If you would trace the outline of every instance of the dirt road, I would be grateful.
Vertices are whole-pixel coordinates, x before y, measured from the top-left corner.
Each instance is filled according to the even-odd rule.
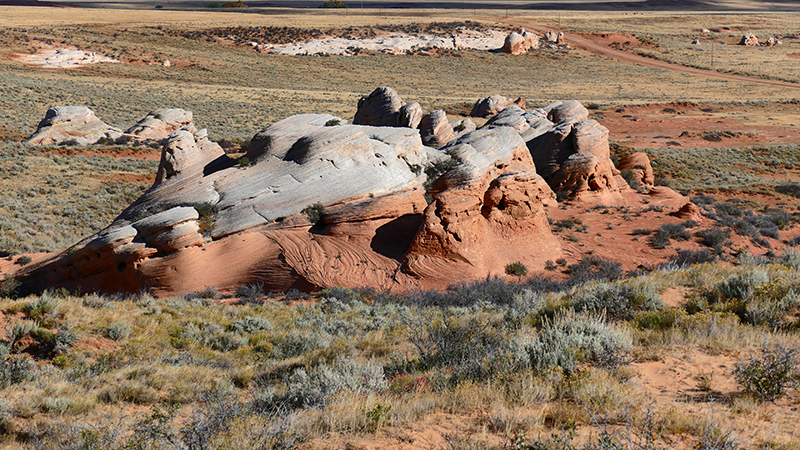
[[[595,53],[622,61],[663,69],[687,73],[695,75],[738,81],[764,84],[795,89],[800,89],[800,84],[731,74],[727,74],[714,71],[694,68],[652,59],[613,49],[608,46],[574,34],[564,33],[565,40],[573,45]],[[519,27],[543,33],[550,31],[559,31],[549,27],[508,20],[495,19],[495,20]]]

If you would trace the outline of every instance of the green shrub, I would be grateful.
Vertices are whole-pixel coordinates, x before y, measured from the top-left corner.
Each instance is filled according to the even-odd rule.
[[[250,334],[259,331],[273,331],[273,326],[269,320],[262,318],[249,316],[241,320],[235,321],[230,324],[229,329],[233,332],[241,334]]]
[[[325,212],[324,207],[321,203],[318,202],[303,209],[302,212],[307,216],[309,221],[316,227],[320,227],[324,226],[324,216]]]
[[[797,385],[800,374],[798,370],[797,350],[793,348],[781,348],[773,350],[764,349],[759,357],[751,356],[748,360],[739,362],[734,371],[734,377],[746,392],[750,393],[763,400],[774,401],[784,395],[786,390]]]
[[[527,267],[521,262],[517,261],[517,262],[510,263],[505,266],[505,272],[510,275],[521,277],[527,275],[528,271]]]
[[[622,264],[618,262],[607,260],[603,258],[595,256],[583,256],[582,260],[578,263],[569,266],[570,282],[574,284],[578,284],[597,279],[612,281],[623,277]]]
[[[347,5],[341,0],[327,0],[319,7],[322,8],[347,8]]]
[[[662,224],[657,231],[651,238],[651,245],[656,248],[661,249],[665,249],[670,243],[672,239],[681,240],[687,240],[691,239],[691,234],[686,229],[684,225],[678,224]]]

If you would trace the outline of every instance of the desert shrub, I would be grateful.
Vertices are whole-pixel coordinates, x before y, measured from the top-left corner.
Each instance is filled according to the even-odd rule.
[[[526,323],[533,325],[538,319],[540,314],[547,307],[547,299],[538,291],[530,289],[524,289],[514,295],[512,301],[508,306],[505,313],[504,321],[506,325],[513,329],[519,329]]]
[[[501,278],[495,276],[479,280],[457,283],[449,286],[443,297],[437,298],[437,294],[427,293],[431,301],[426,304],[441,306],[469,306],[481,303],[489,303],[497,305],[502,305],[509,304],[513,299],[514,295],[520,291],[521,287],[519,284],[507,282]]]
[[[643,329],[662,330],[673,328],[682,318],[686,316],[686,311],[681,308],[668,307],[657,311],[647,311],[636,314],[634,319],[637,325]]]
[[[334,298],[341,302],[346,304],[351,303],[355,301],[360,301],[361,295],[353,290],[342,287],[333,287],[321,290],[319,295],[324,298]]]
[[[315,227],[320,227],[324,226],[324,219],[325,209],[323,205],[318,202],[303,209],[301,212],[305,214],[311,224]]]
[[[527,267],[521,262],[517,261],[517,262],[510,263],[505,266],[505,272],[510,275],[521,277],[527,275],[528,271]]]
[[[158,394],[154,389],[137,380],[123,380],[102,390],[98,395],[98,399],[104,403],[113,404],[124,402],[143,405],[146,404],[157,404],[160,400]]]
[[[232,322],[229,327],[230,331],[241,334],[250,334],[259,331],[272,331],[273,327],[270,321],[264,318],[248,316],[243,319]]]
[[[634,230],[633,230],[631,234],[635,236],[644,236],[652,234],[654,232],[650,229],[642,228],[638,228]]]
[[[381,366],[373,363],[361,363],[351,359],[343,358],[337,360],[332,364],[323,364],[307,370],[304,368],[296,369],[288,379],[286,388],[282,393],[267,392],[256,398],[255,404],[256,410],[267,411],[282,408],[307,408],[323,406],[341,392],[345,391],[355,394],[368,395],[385,391],[388,386]]]
[[[609,317],[620,320],[630,320],[638,311],[654,311],[662,309],[666,306],[654,289],[644,284],[633,285],[629,283],[623,284],[619,283],[591,282],[582,286],[569,300],[569,304],[577,311],[592,311],[596,312],[605,311]]]
[[[709,262],[710,262],[718,258],[715,254],[706,249],[696,250],[697,251],[689,250],[677,249],[677,254],[669,262],[675,266],[682,267]]]
[[[758,357],[752,356],[746,361],[740,361],[734,371],[734,377],[746,392],[750,393],[763,400],[774,401],[784,395],[787,389],[795,387],[800,379],[800,372],[798,366],[797,349],[780,347],[774,350],[763,349],[762,353]]]
[[[255,283],[250,283],[245,285],[239,286],[236,290],[235,295],[239,298],[241,302],[253,301],[259,299],[265,295],[263,282],[259,282]]]
[[[421,312],[417,320],[407,322],[410,340],[418,352],[418,359],[414,364],[421,370],[436,368],[447,368],[452,371],[451,383],[467,379],[484,379],[503,369],[499,365],[505,356],[509,335],[503,327],[500,318],[490,314],[481,314],[475,311],[452,309],[429,308]]]
[[[580,262],[569,266],[570,282],[574,284],[578,284],[586,282],[590,280],[599,279],[603,279],[611,281],[622,278],[623,274],[621,263],[604,259],[596,256],[584,256]]]
[[[730,236],[730,232],[720,228],[710,228],[710,229],[698,231],[697,235],[701,240],[700,242],[704,245],[714,249],[717,252],[721,251],[722,247],[727,243]]]
[[[124,322],[116,322],[107,328],[106,332],[106,336],[110,339],[117,341],[123,340],[129,337],[132,331],[132,329],[130,325]]]
[[[219,294],[215,287],[207,286],[201,291],[196,291],[186,295],[185,297],[187,300],[202,299],[206,299],[211,300],[219,298]]]
[[[0,389],[4,389],[11,385],[34,380],[37,374],[34,361],[25,355],[13,355],[0,362]]]
[[[627,332],[606,323],[604,315],[595,313],[577,313],[567,309],[560,312],[551,320],[545,320],[538,336],[525,346],[532,368],[536,370],[545,370],[552,367],[559,367],[568,373],[574,372],[580,364],[587,362],[602,366],[615,366],[621,364],[632,345],[632,338]]]
[[[59,305],[59,301],[47,295],[43,295],[35,301],[24,303],[23,310],[28,318],[35,320],[40,319],[46,315],[54,312]]]
[[[24,266],[32,262],[32,258],[31,257],[27,255],[23,255],[18,258],[15,263],[20,266]]]
[[[800,235],[799,235],[792,238],[787,241],[787,245],[792,246],[790,247],[795,247],[799,245],[800,245]]]
[[[788,249],[778,258],[777,258],[775,262],[790,268],[796,270],[800,269],[800,252],[792,249]]]
[[[305,334],[292,329],[290,332],[284,335],[274,337],[273,350],[274,355],[285,358],[289,358],[303,355],[314,350],[328,348],[331,343],[331,336],[326,333],[322,333],[314,332]]]
[[[6,275],[5,279],[0,287],[0,297],[13,299],[17,298],[18,293],[21,283],[12,276]]]
[[[620,172],[621,176],[632,189],[637,190],[643,186],[641,180],[638,179],[636,175],[631,169],[625,169]]]
[[[682,224],[662,224],[657,231],[651,238],[651,243],[655,248],[662,249],[666,248],[670,243],[672,239],[681,240],[687,240],[691,239],[691,235]]]

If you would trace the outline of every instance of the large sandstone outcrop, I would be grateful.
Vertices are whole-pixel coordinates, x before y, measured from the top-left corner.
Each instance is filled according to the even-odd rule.
[[[158,295],[184,294],[211,286],[227,293],[246,283],[263,283],[268,291],[283,291],[291,287],[309,290],[332,286],[357,287],[367,285],[382,289],[440,288],[456,281],[503,274],[505,265],[516,260],[535,268],[560,256],[560,242],[551,234],[546,212],[556,206],[556,193],[566,194],[572,201],[612,206],[626,204],[626,194],[634,195],[610,160],[607,129],[591,119],[578,102],[557,103],[528,111],[517,105],[507,105],[476,131],[472,121],[457,122],[458,136],[442,110],[429,115],[421,130],[405,127],[346,124],[341,118],[325,114],[306,114],[289,117],[255,134],[246,155],[250,163],[233,160],[201,130],[195,130],[190,113],[154,114],[137,132],[162,142],[162,156],[154,184],[105,229],[57,255],[16,269],[24,293],[59,287],[84,291],[138,291],[146,288]],[[689,200],[667,188],[655,187],[648,192],[648,203],[678,210]],[[174,127],[164,138],[143,131]],[[633,157],[633,167],[644,165]]]
[[[757,36],[751,33],[745,33],[747,34],[743,35],[738,45],[749,46],[759,46],[759,42]]]
[[[39,124],[36,131],[24,142],[37,145],[58,144],[69,142],[81,145],[93,144],[102,139],[114,140],[122,136],[122,130],[107,124],[98,118],[92,110],[84,106],[56,106],[48,109],[45,117]]]

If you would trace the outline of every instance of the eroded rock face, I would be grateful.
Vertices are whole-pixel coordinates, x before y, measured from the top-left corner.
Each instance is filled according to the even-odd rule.
[[[556,192],[564,193],[574,201],[612,205],[626,204],[623,194],[632,193],[610,160],[607,129],[585,117],[585,108],[575,102],[560,102],[528,111],[517,105],[507,105],[478,130],[470,119],[449,124],[443,111],[432,112],[420,124],[422,131],[408,127],[353,125],[325,113],[292,116],[256,133],[247,152],[250,165],[232,160],[200,130],[181,120],[161,120],[178,126],[163,141],[162,157],[155,184],[105,229],[49,261],[28,265],[19,275],[25,292],[57,287],[72,289],[135,292],[147,286],[158,295],[184,294],[211,286],[229,292],[246,283],[263,282],[267,290],[283,291],[291,287],[307,290],[333,286],[412,289],[441,287],[462,280],[503,274],[505,265],[518,260],[533,268],[559,257],[560,247],[547,222],[547,209],[555,207]],[[677,209],[689,200],[666,188],[648,191],[648,202]],[[409,124],[421,109],[411,105],[396,110]],[[634,158],[630,164],[643,165]]]
[[[525,107],[525,99],[519,97],[517,100],[513,101],[499,94],[493,94],[488,97],[479,99],[474,105],[470,113],[470,116],[475,117],[482,117],[493,116],[497,114],[508,106],[514,104],[523,108]]]
[[[528,145],[539,174],[544,178],[555,192],[562,192],[577,201],[588,203],[603,203],[609,205],[619,205],[625,203],[621,193],[631,190],[611,161],[608,143],[608,130],[594,120],[577,121],[569,119],[556,125],[545,133],[529,141]]]
[[[467,134],[449,144],[445,149],[454,159],[456,166],[434,184],[435,198],[424,212],[424,223],[415,237],[406,258],[406,266],[409,274],[428,279],[447,279],[457,272],[474,276],[482,274],[502,273],[504,265],[515,260],[540,263],[538,259],[546,252],[559,253],[559,245],[550,232],[544,208],[555,205],[554,195],[542,178],[537,174],[524,142],[514,130],[508,127],[499,127],[494,129],[482,129]]]
[[[621,171],[629,170],[636,181],[645,187],[652,187],[654,184],[654,175],[651,163],[647,154],[643,152],[635,152],[621,159],[617,168]]]
[[[107,124],[98,118],[92,110],[84,106],[55,106],[48,109],[45,117],[39,124],[36,131],[24,142],[36,145],[61,144],[71,142],[80,145],[88,145],[96,143],[102,139],[114,140],[122,136],[122,130]]]

